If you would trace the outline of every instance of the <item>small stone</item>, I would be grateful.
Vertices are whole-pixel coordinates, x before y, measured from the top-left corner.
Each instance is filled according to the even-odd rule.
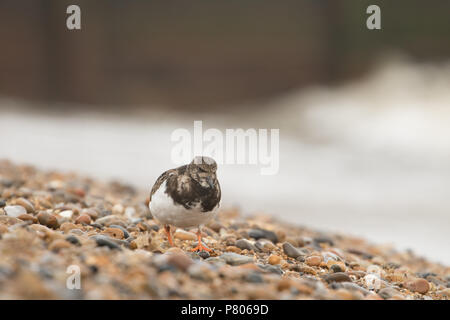
[[[73,229],[78,228],[76,225],[70,222],[65,222],[61,224],[60,229],[61,230],[65,233],[66,233]]]
[[[273,273],[278,275],[282,275],[283,273],[282,269],[281,269],[280,265],[272,265],[268,264],[264,265],[262,264],[258,264],[257,266],[264,271],[269,273]]]
[[[240,253],[241,251],[241,249],[235,246],[230,246],[226,247],[225,251],[230,252]]]
[[[246,249],[249,250],[257,251],[256,247],[249,241],[245,239],[240,239],[235,242],[236,247],[237,247],[242,250]]]
[[[110,237],[117,239],[123,239],[124,237],[124,233],[121,229],[117,228],[115,228],[107,227],[102,233]]]
[[[255,272],[253,271],[246,275],[244,280],[251,283],[262,283],[265,281],[259,272]]]
[[[330,237],[326,236],[318,236],[320,237],[315,237],[313,240],[315,243],[320,244],[324,243],[329,245],[332,246],[334,245],[334,243],[332,239]]]
[[[70,218],[72,217],[73,213],[73,211],[71,210],[65,210],[63,211],[62,211],[58,214],[62,217],[71,219]]]
[[[66,241],[61,239],[57,239],[50,244],[49,249],[53,251],[57,252],[61,249],[66,248],[68,248],[72,245]]]
[[[42,212],[37,215],[37,216],[39,223],[48,227],[51,228],[55,229],[58,228],[58,222],[55,216],[47,213],[46,212]]]
[[[176,239],[185,240],[197,240],[197,238],[196,234],[192,233],[193,232],[188,232],[184,230],[180,229],[177,229],[174,234],[174,236]]]
[[[174,253],[173,253],[169,255],[168,259],[168,263],[183,271],[186,271],[193,262],[186,254]]]
[[[210,256],[209,252],[208,252],[204,250],[203,250],[199,252],[198,253],[198,257],[199,255],[202,259],[206,259],[210,257]]]
[[[121,223],[121,220],[116,216],[112,215],[108,215],[101,218],[98,218],[96,221],[96,223],[106,226],[108,226],[112,224],[117,224]]]
[[[280,264],[281,260],[281,257],[277,255],[270,255],[268,261],[268,263],[272,265],[276,265]]]
[[[238,254],[231,252],[225,252],[227,253],[223,253],[219,258],[223,260],[228,264],[235,266],[236,265],[240,265],[253,262],[253,258],[251,257],[246,256]]]
[[[378,292],[378,295],[384,299],[389,299],[400,294],[398,291],[391,287],[387,287],[382,289]]]
[[[383,298],[379,295],[375,293],[372,292],[368,294],[364,299],[365,300],[383,300]]]
[[[404,287],[411,291],[416,292],[423,294],[427,293],[429,291],[430,287],[430,285],[428,281],[424,279],[420,278],[417,279],[409,281],[404,284]]]
[[[277,243],[278,242],[278,238],[277,236],[274,232],[267,230],[257,228],[259,229],[250,229],[248,233],[249,237],[253,238],[257,240],[262,239],[262,238],[267,239],[273,242],[273,243]]]
[[[81,211],[81,214],[86,214],[90,216],[92,220],[97,220],[97,219],[99,215],[98,211],[96,209],[92,208],[86,208]]]
[[[108,226],[111,228],[115,228],[120,229],[123,233],[124,238],[126,239],[130,237],[130,235],[127,230],[123,227],[119,225],[112,225]]]
[[[124,213],[124,209],[123,205],[119,204],[115,204],[117,205],[114,205],[112,209],[112,213],[115,215],[122,215]]]
[[[330,268],[331,271],[335,273],[339,272],[343,272],[346,271],[342,269],[340,265],[336,264],[332,264]]]
[[[289,257],[296,259],[296,258],[304,255],[302,252],[293,246],[289,242],[285,242],[284,244],[283,242],[283,250],[285,254]]]
[[[255,243],[255,247],[261,251],[264,252],[270,252],[276,249],[276,247],[270,240],[264,239],[260,239]]]
[[[112,240],[114,239],[108,237],[104,235],[96,235],[92,237],[96,242],[98,246],[105,246],[111,249],[120,250],[122,250],[120,246],[116,243]]]
[[[6,206],[6,201],[4,200],[0,200],[0,208],[2,208]]]
[[[35,209],[32,203],[28,200],[24,198],[18,198],[15,202],[16,204],[21,206],[25,208],[28,214],[29,213],[34,213],[35,211]]]
[[[19,216],[27,213],[26,209],[22,206],[18,205],[13,205],[11,206],[6,206],[4,209],[7,215],[12,217],[16,218]]]
[[[89,215],[83,214],[81,214],[75,221],[76,224],[89,224],[91,223],[91,219]]]
[[[36,223],[38,222],[37,218],[29,214],[23,214],[17,217],[17,218],[23,221],[32,221],[32,223]]]
[[[306,259],[306,264],[310,266],[319,266],[322,261],[322,256],[311,256],[307,258]]]
[[[351,278],[346,274],[341,272],[337,272],[339,273],[328,274],[323,277],[325,281],[329,282],[327,283],[336,282],[352,282]]]
[[[3,234],[7,233],[9,230],[7,226],[0,224],[0,235]]]
[[[77,246],[81,245],[80,241],[79,240],[76,236],[72,235],[70,235],[66,237],[65,240],[70,243],[74,245],[78,245]]]

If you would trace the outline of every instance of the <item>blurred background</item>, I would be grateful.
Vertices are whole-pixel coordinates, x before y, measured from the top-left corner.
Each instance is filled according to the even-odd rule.
[[[315,228],[359,235],[378,243],[390,243],[442,263],[450,264],[450,60],[450,1],[329,1],[323,0],[274,2],[269,0],[247,1],[83,1],[43,0],[23,1],[1,0],[0,8],[0,158],[34,165],[40,168],[73,171],[108,181],[113,178],[148,190],[161,172],[172,167],[170,134],[177,128],[193,129],[193,120],[203,120],[203,128],[273,128],[280,129],[280,171],[274,176],[260,176],[259,167],[248,165],[224,165],[219,168],[224,206],[238,206],[244,213],[265,212],[283,219]],[[74,3],[81,7],[81,30],[71,31],[66,28],[66,7]],[[368,30],[366,9],[372,3],[381,7],[381,30]]]

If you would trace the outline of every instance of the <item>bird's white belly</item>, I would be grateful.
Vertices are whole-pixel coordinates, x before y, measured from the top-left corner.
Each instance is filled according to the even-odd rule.
[[[163,182],[157,191],[153,195],[148,207],[154,218],[155,218],[162,224],[168,224],[182,228],[193,227],[197,227],[206,223],[216,214],[218,206],[211,211],[207,212],[202,212],[200,203],[191,209],[187,209],[181,205],[175,204],[172,198],[164,192],[166,188],[166,182]]]

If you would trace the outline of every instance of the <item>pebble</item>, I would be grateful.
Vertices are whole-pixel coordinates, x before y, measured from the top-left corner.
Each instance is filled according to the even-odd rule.
[[[430,287],[430,285],[428,281],[424,279],[420,278],[414,280],[408,281],[405,284],[404,282],[404,287],[411,291],[416,292],[423,294],[427,293],[429,291]]]
[[[278,275],[282,275],[283,274],[283,270],[281,269],[280,265],[272,265],[268,264],[264,265],[262,264],[258,264],[257,266],[264,271],[269,273],[273,273]]]
[[[223,253],[219,258],[223,260],[228,264],[235,266],[253,262],[253,258],[251,257],[246,256],[238,254],[231,252],[225,252],[227,253]]]
[[[280,256],[276,255],[270,255],[268,260],[269,264],[273,265],[277,265],[280,264],[281,260],[282,260]]]
[[[260,239],[255,243],[255,247],[259,250],[265,252],[270,252],[276,249],[276,247],[270,240],[264,239]]]
[[[313,238],[313,241],[318,244],[320,244],[324,243],[329,245],[332,246],[334,245],[334,241],[329,237],[325,236],[321,236]]]
[[[112,224],[117,224],[121,223],[121,221],[117,216],[111,215],[107,215],[109,216],[102,217],[97,219],[96,222],[98,224],[105,225],[103,226],[108,226]]]
[[[251,251],[249,250],[257,251],[256,247],[249,241],[245,239],[238,239],[235,244],[239,249],[243,250],[245,249]]]
[[[126,240],[127,239],[131,236],[130,235],[126,229],[126,228],[123,227],[119,225],[110,225],[109,228],[114,228],[119,229],[123,232],[123,236]]]
[[[80,241],[79,240],[76,236],[72,235],[70,235],[66,237],[65,240],[74,245],[81,245]]]
[[[96,236],[92,236],[92,237],[96,242],[98,246],[105,246],[111,249],[122,250],[122,248],[110,238],[106,236],[102,235],[94,235]]]
[[[181,229],[177,229],[174,234],[174,236],[176,239],[185,240],[197,240],[197,235],[191,232],[186,231]]]
[[[38,221],[39,220],[35,217],[29,214],[23,214],[17,217],[17,218],[23,221],[32,221],[32,223],[37,223]]]
[[[3,234],[7,233],[9,230],[7,226],[0,224],[0,235]]]
[[[244,280],[251,283],[262,283],[265,281],[259,272],[252,271],[254,272],[251,272],[246,275]]]
[[[322,261],[322,256],[311,256],[307,258],[306,259],[305,261],[307,265],[312,266],[319,266]]]
[[[304,255],[301,251],[293,246],[288,242],[284,242],[282,247],[285,254],[289,257],[296,259],[296,258]]]
[[[62,231],[65,233],[66,233],[73,229],[78,228],[74,223],[69,222],[65,222],[61,224],[60,229]]]
[[[45,212],[42,212],[37,215],[37,218],[40,224],[44,225],[50,228],[57,229],[59,224],[55,216]]]
[[[119,239],[124,239],[124,233],[122,230],[118,228],[113,228],[109,227],[102,231],[102,234],[104,234],[112,238]]]
[[[210,257],[210,256],[209,252],[208,252],[204,250],[201,251],[196,254],[203,259],[206,259]]]
[[[268,230],[257,228],[259,229],[252,229],[248,231],[248,236],[257,240],[262,239],[262,238],[270,240],[272,243],[276,243],[278,242],[278,238],[276,234],[276,233],[273,232]]]
[[[169,264],[174,266],[180,270],[185,271],[188,269],[193,262],[186,254],[174,253],[173,253],[168,256],[168,262]]]
[[[34,205],[28,200],[24,198],[18,198],[15,202],[16,204],[21,206],[25,208],[28,214],[29,213],[34,213],[35,211]]]
[[[71,219],[70,218],[72,217],[73,213],[73,211],[71,210],[65,210],[63,211],[62,211],[58,214],[62,217]]]
[[[57,252],[61,249],[65,248],[69,248],[71,245],[70,243],[64,240],[60,239],[56,239],[56,240],[52,242],[49,246],[49,250],[51,250],[55,252]]]
[[[27,213],[26,209],[22,206],[18,205],[12,205],[10,206],[6,206],[4,209],[7,215],[11,217],[17,218],[19,216]]]
[[[75,221],[76,224],[89,224],[91,223],[91,219],[89,215],[85,214],[81,214]]]
[[[81,211],[81,214],[85,214],[89,215],[89,217],[93,220],[97,220],[97,219],[99,216],[99,214],[97,210],[93,208],[86,208]]]
[[[122,215],[124,212],[124,208],[121,204],[117,204],[115,205],[114,205],[112,209],[112,213],[115,215]]]
[[[6,201],[4,200],[0,200],[0,208],[2,208],[6,206]]]
[[[346,270],[342,269],[342,267],[340,265],[336,264],[332,264],[330,268],[331,271],[335,273],[339,272],[343,272]]]
[[[239,248],[235,246],[227,246],[225,250],[225,251],[230,252],[241,253],[242,250]]]
[[[378,295],[384,299],[389,299],[400,294],[399,291],[398,291],[391,287],[385,287],[387,288],[382,288],[378,293]]]
[[[351,278],[346,274],[341,272],[337,272],[339,273],[328,274],[323,276],[324,280],[328,282],[328,283],[335,282],[352,282]]]

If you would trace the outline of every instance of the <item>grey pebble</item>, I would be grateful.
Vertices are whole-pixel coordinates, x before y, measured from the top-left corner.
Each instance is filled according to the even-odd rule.
[[[295,259],[301,256],[302,256],[306,255],[300,250],[296,248],[291,244],[289,242],[285,242],[284,244],[283,242],[283,250],[284,252],[287,256]]]
[[[276,234],[274,232],[267,230],[257,228],[259,229],[252,229],[248,231],[248,236],[257,240],[262,239],[262,238],[267,239],[273,242],[273,243],[277,243],[278,242],[278,238]]]
[[[257,264],[258,267],[264,271],[267,272],[276,274],[281,275],[284,273],[279,265],[261,264]]]
[[[246,249],[249,250],[257,251],[255,246],[249,241],[245,239],[240,239],[235,242],[236,247],[237,247],[242,250]]]
[[[77,245],[77,246],[81,245],[80,241],[79,240],[76,236],[72,235],[70,235],[68,236],[64,239],[72,244]]]
[[[329,283],[334,282],[352,282],[349,276],[346,274],[342,272],[336,272],[338,273],[328,274],[323,276],[323,279]]]
[[[228,264],[235,266],[236,265],[240,265],[253,262],[253,259],[254,258],[243,255],[238,254],[231,252],[225,252],[227,253],[223,253],[219,258],[223,260]]]
[[[98,246],[106,246],[111,249],[122,250],[120,246],[116,243],[114,242],[112,238],[102,235],[97,235],[90,237],[93,238],[95,240]]]

